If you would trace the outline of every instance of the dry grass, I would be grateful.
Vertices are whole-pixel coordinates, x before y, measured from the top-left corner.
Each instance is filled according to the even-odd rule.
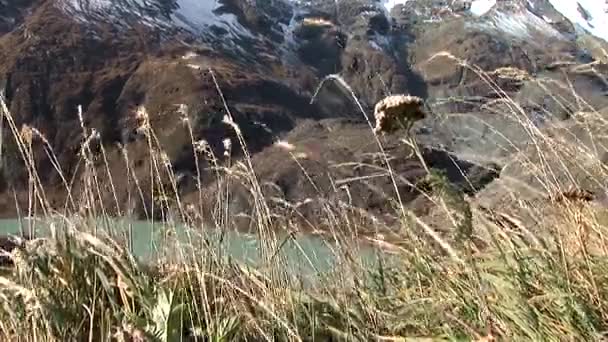
[[[356,257],[358,223],[349,221],[351,209],[327,208],[328,233],[337,262],[330,276],[307,284],[302,275],[291,273],[281,249],[293,236],[282,236],[274,229],[280,222],[264,197],[243,138],[224,101],[228,113],[223,120],[235,130],[237,140],[225,145],[239,145],[246,153],[231,169],[220,164],[204,142],[193,136],[185,106],[178,108],[190,133],[194,158],[209,158],[219,181],[237,170],[241,181],[248,185],[255,200],[254,220],[261,243],[259,264],[253,267],[224,258],[218,250],[196,238],[201,209],[184,204],[177,189],[176,177],[142,107],[136,114],[148,147],[157,200],[152,210],[172,210],[173,221],[187,224],[186,241],[175,257],[138,261],[131,254],[133,231],[128,232],[125,243],[120,243],[95,220],[106,217],[99,184],[107,158],[93,158],[90,145],[102,138],[82,125],[83,142],[81,151],[83,192],[69,196],[63,213],[50,206],[31,155],[31,141],[37,136],[29,126],[19,130],[2,101],[2,116],[15,138],[29,174],[32,205],[42,209],[41,219],[51,223],[50,238],[32,241],[11,253],[15,266],[1,271],[0,282],[0,334],[4,340],[59,341],[87,340],[92,341],[344,341],[517,340],[600,340],[608,338],[608,264],[606,260],[606,211],[592,202],[563,194],[577,194],[563,185],[569,180],[581,187],[566,161],[571,151],[590,159],[599,157],[585,144],[543,132],[530,122],[525,112],[500,89],[496,89],[520,125],[527,128],[536,155],[520,149],[513,163],[528,168],[539,185],[535,190],[537,205],[515,200],[489,209],[455,191],[442,175],[430,170],[423,187],[434,189],[432,199],[438,211],[447,218],[441,226],[412,215],[397,194],[395,214],[402,222],[381,245],[393,251],[373,268],[363,266]],[[220,231],[226,227],[228,212],[225,187],[219,188],[211,222]],[[390,159],[377,138],[378,148],[396,188],[396,176],[390,166]],[[596,184],[606,184],[606,167],[597,167],[591,176]],[[489,74],[467,65],[492,87],[496,87]],[[598,112],[590,111],[589,118],[604,120]],[[511,187],[512,199],[525,193]],[[328,77],[350,89],[338,76]],[[147,196],[132,177],[139,190],[134,196]],[[379,226],[374,228],[378,234],[389,234]],[[374,125],[359,105],[372,130]],[[417,146],[412,138],[403,142]],[[66,191],[70,191],[69,181],[65,180]],[[130,165],[125,150],[125,165]]]

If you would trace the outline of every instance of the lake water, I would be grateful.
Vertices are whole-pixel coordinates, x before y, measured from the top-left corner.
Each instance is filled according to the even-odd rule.
[[[93,224],[83,225],[88,227],[95,226],[98,234],[107,234],[124,243],[137,258],[152,260],[158,257],[182,257],[207,253],[245,263],[255,265],[261,263],[262,244],[258,236],[236,232],[220,232],[216,230],[196,231],[183,226],[141,221],[113,220],[111,221],[97,221]],[[356,261],[362,263],[364,267],[373,267],[379,260],[379,252],[370,246],[358,246],[354,243],[345,248],[343,244],[332,243],[311,235],[301,235],[296,237],[278,236],[271,252],[265,255],[273,255],[273,262],[280,259],[295,272],[304,273],[325,273],[334,269],[346,251]],[[32,230],[39,237],[49,236],[49,220],[32,220],[2,219],[0,223],[0,234],[18,234]],[[126,238],[130,235],[131,239]]]

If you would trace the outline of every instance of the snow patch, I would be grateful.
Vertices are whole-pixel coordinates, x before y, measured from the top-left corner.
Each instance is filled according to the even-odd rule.
[[[498,34],[507,34],[514,38],[536,42],[540,35],[544,38],[549,38],[564,39],[564,35],[544,20],[527,10],[505,13],[500,11],[495,12],[486,20],[469,25],[486,30],[495,32]]]
[[[477,16],[481,16],[485,14],[493,8],[496,4],[496,0],[474,0],[471,4],[470,10],[473,14]]]
[[[578,25],[591,34],[608,41],[608,2],[603,0],[549,0],[552,6],[565,17],[570,20],[573,24]]]
[[[382,3],[387,12],[390,13],[393,8],[398,5],[403,5],[409,0],[382,0]]]
[[[254,37],[251,32],[238,23],[237,17],[231,14],[217,14],[216,10],[221,6],[218,0],[177,0],[175,8],[171,15],[169,20],[161,16],[152,16],[142,9],[150,8],[149,0],[141,0],[119,1],[113,0],[62,0],[62,7],[69,13],[84,21],[91,15],[95,17],[102,16],[121,23],[125,14],[135,15],[144,23],[152,25],[167,25],[174,24],[196,33],[200,33],[211,27],[218,27],[224,29],[232,36],[241,36]]]
[[[231,14],[227,14],[217,15],[214,11],[218,9],[220,5],[217,0],[179,0],[178,3],[179,8],[173,13],[172,18],[175,22],[195,31],[199,31],[214,26],[226,28],[230,32],[237,35],[253,37],[253,35],[238,22],[237,17]]]

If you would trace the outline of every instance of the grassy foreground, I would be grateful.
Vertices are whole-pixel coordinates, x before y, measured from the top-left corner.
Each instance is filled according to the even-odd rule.
[[[600,340],[605,337],[608,299],[608,262],[604,256],[567,257],[560,253],[530,246],[515,236],[497,236],[491,252],[468,256],[464,263],[423,252],[399,253],[397,266],[363,270],[353,268],[337,282],[321,281],[311,286],[300,285],[286,274],[275,276],[207,256],[188,263],[159,263],[151,266],[136,262],[125,249],[111,241],[69,228],[50,239],[33,241],[13,253],[14,267],[5,269],[0,277],[0,333],[4,340],[61,341],[89,340],[98,341],[340,341],[493,340]]]

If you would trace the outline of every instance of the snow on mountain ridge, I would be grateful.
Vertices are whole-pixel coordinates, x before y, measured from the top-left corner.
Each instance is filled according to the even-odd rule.
[[[573,24],[580,27],[585,31],[595,36],[608,41],[608,1],[596,0],[548,0],[551,6]],[[498,5],[497,0],[468,0],[469,6],[469,11],[476,16],[483,16]],[[404,4],[409,1],[419,1],[417,0],[382,0],[382,3],[389,14],[395,6]],[[534,8],[534,0],[527,0],[528,5]],[[517,26],[527,25],[523,23],[516,24],[513,20],[508,20]],[[532,17],[524,16],[519,16],[522,21]],[[504,4],[510,3],[505,1]],[[535,25],[539,23],[531,23]],[[516,3],[516,1],[511,2]]]
[[[608,1],[596,0],[580,0],[576,1],[572,0],[548,0],[555,9],[574,24],[578,25],[591,34],[608,41]]]
[[[527,40],[533,43],[541,43],[535,41],[535,37],[539,37],[559,39],[570,39],[549,24],[546,20],[538,17],[525,8],[517,11],[496,11],[490,14],[483,21],[471,23],[469,25],[488,30],[494,31],[498,34],[506,34],[511,37],[520,40]],[[542,44],[546,43],[543,38]]]
[[[578,26],[590,34],[608,41],[608,1],[596,0],[548,0],[548,3],[558,12],[576,26]],[[497,5],[497,0],[472,0],[470,10],[474,14],[480,16],[486,14]],[[527,0],[527,4],[532,8],[536,8],[534,0]],[[523,25],[523,23],[518,24],[514,22],[513,18],[507,19],[517,26]],[[520,16],[522,20],[527,19]],[[503,4],[509,4],[507,1]],[[542,16],[540,18],[546,21]],[[534,19],[529,16],[528,19]]]
[[[129,0],[117,3],[117,1],[111,0],[62,0],[62,6],[65,11],[73,15],[80,20],[87,21],[89,17],[110,19],[118,22],[122,21],[124,15],[132,15],[146,24],[160,26],[168,26],[175,25],[195,33],[201,33],[206,29],[213,27],[223,28],[233,36],[242,36],[253,37],[251,33],[239,23],[235,15],[224,13],[220,14],[216,12],[222,5],[216,0],[177,0],[173,6],[164,10],[151,5],[149,1],[143,0]],[[152,14],[150,9],[157,9],[157,15]],[[169,18],[165,17],[170,12]]]
[[[213,26],[223,26],[229,29],[228,31],[244,36],[253,37],[253,34],[250,32],[239,23],[237,17],[231,14],[225,14],[219,15],[214,12],[220,7],[217,1],[211,2],[212,1],[190,0],[178,0],[179,8],[173,13],[172,18],[186,27],[198,32],[202,28]]]
[[[178,0],[167,9],[159,9],[160,5],[151,6],[150,1],[142,0],[125,0],[119,2],[115,0],[60,0],[68,12],[83,20],[92,13],[94,18],[102,16],[121,23],[125,14],[134,16],[146,24],[161,26],[176,26],[201,36],[210,28],[219,28],[228,34],[230,38],[255,38],[256,34],[241,25],[235,15],[228,13],[221,13],[217,11],[222,5],[220,0]],[[547,0],[543,3],[551,6],[564,17],[574,24],[581,31],[586,31],[593,35],[608,41],[608,2],[599,0]],[[500,17],[497,24],[496,17],[487,26],[496,29],[501,27],[506,28],[510,25],[512,29],[522,34],[521,29],[525,26],[532,26],[539,27],[543,26],[537,19],[547,22],[546,17],[535,11],[532,15],[519,15],[513,18]],[[518,4],[517,0],[501,2],[494,0],[461,0],[468,5],[468,11],[478,17],[483,17],[492,11],[501,12],[511,4]],[[385,12],[388,17],[394,7],[419,0],[376,0],[378,4]],[[282,0],[288,3],[296,9],[311,5],[311,1],[303,0]],[[534,8],[537,1],[531,0],[525,0],[530,8]],[[149,15],[152,11],[160,12],[160,15]],[[528,23],[516,22],[522,20],[533,21]],[[447,7],[454,6],[446,3]]]

